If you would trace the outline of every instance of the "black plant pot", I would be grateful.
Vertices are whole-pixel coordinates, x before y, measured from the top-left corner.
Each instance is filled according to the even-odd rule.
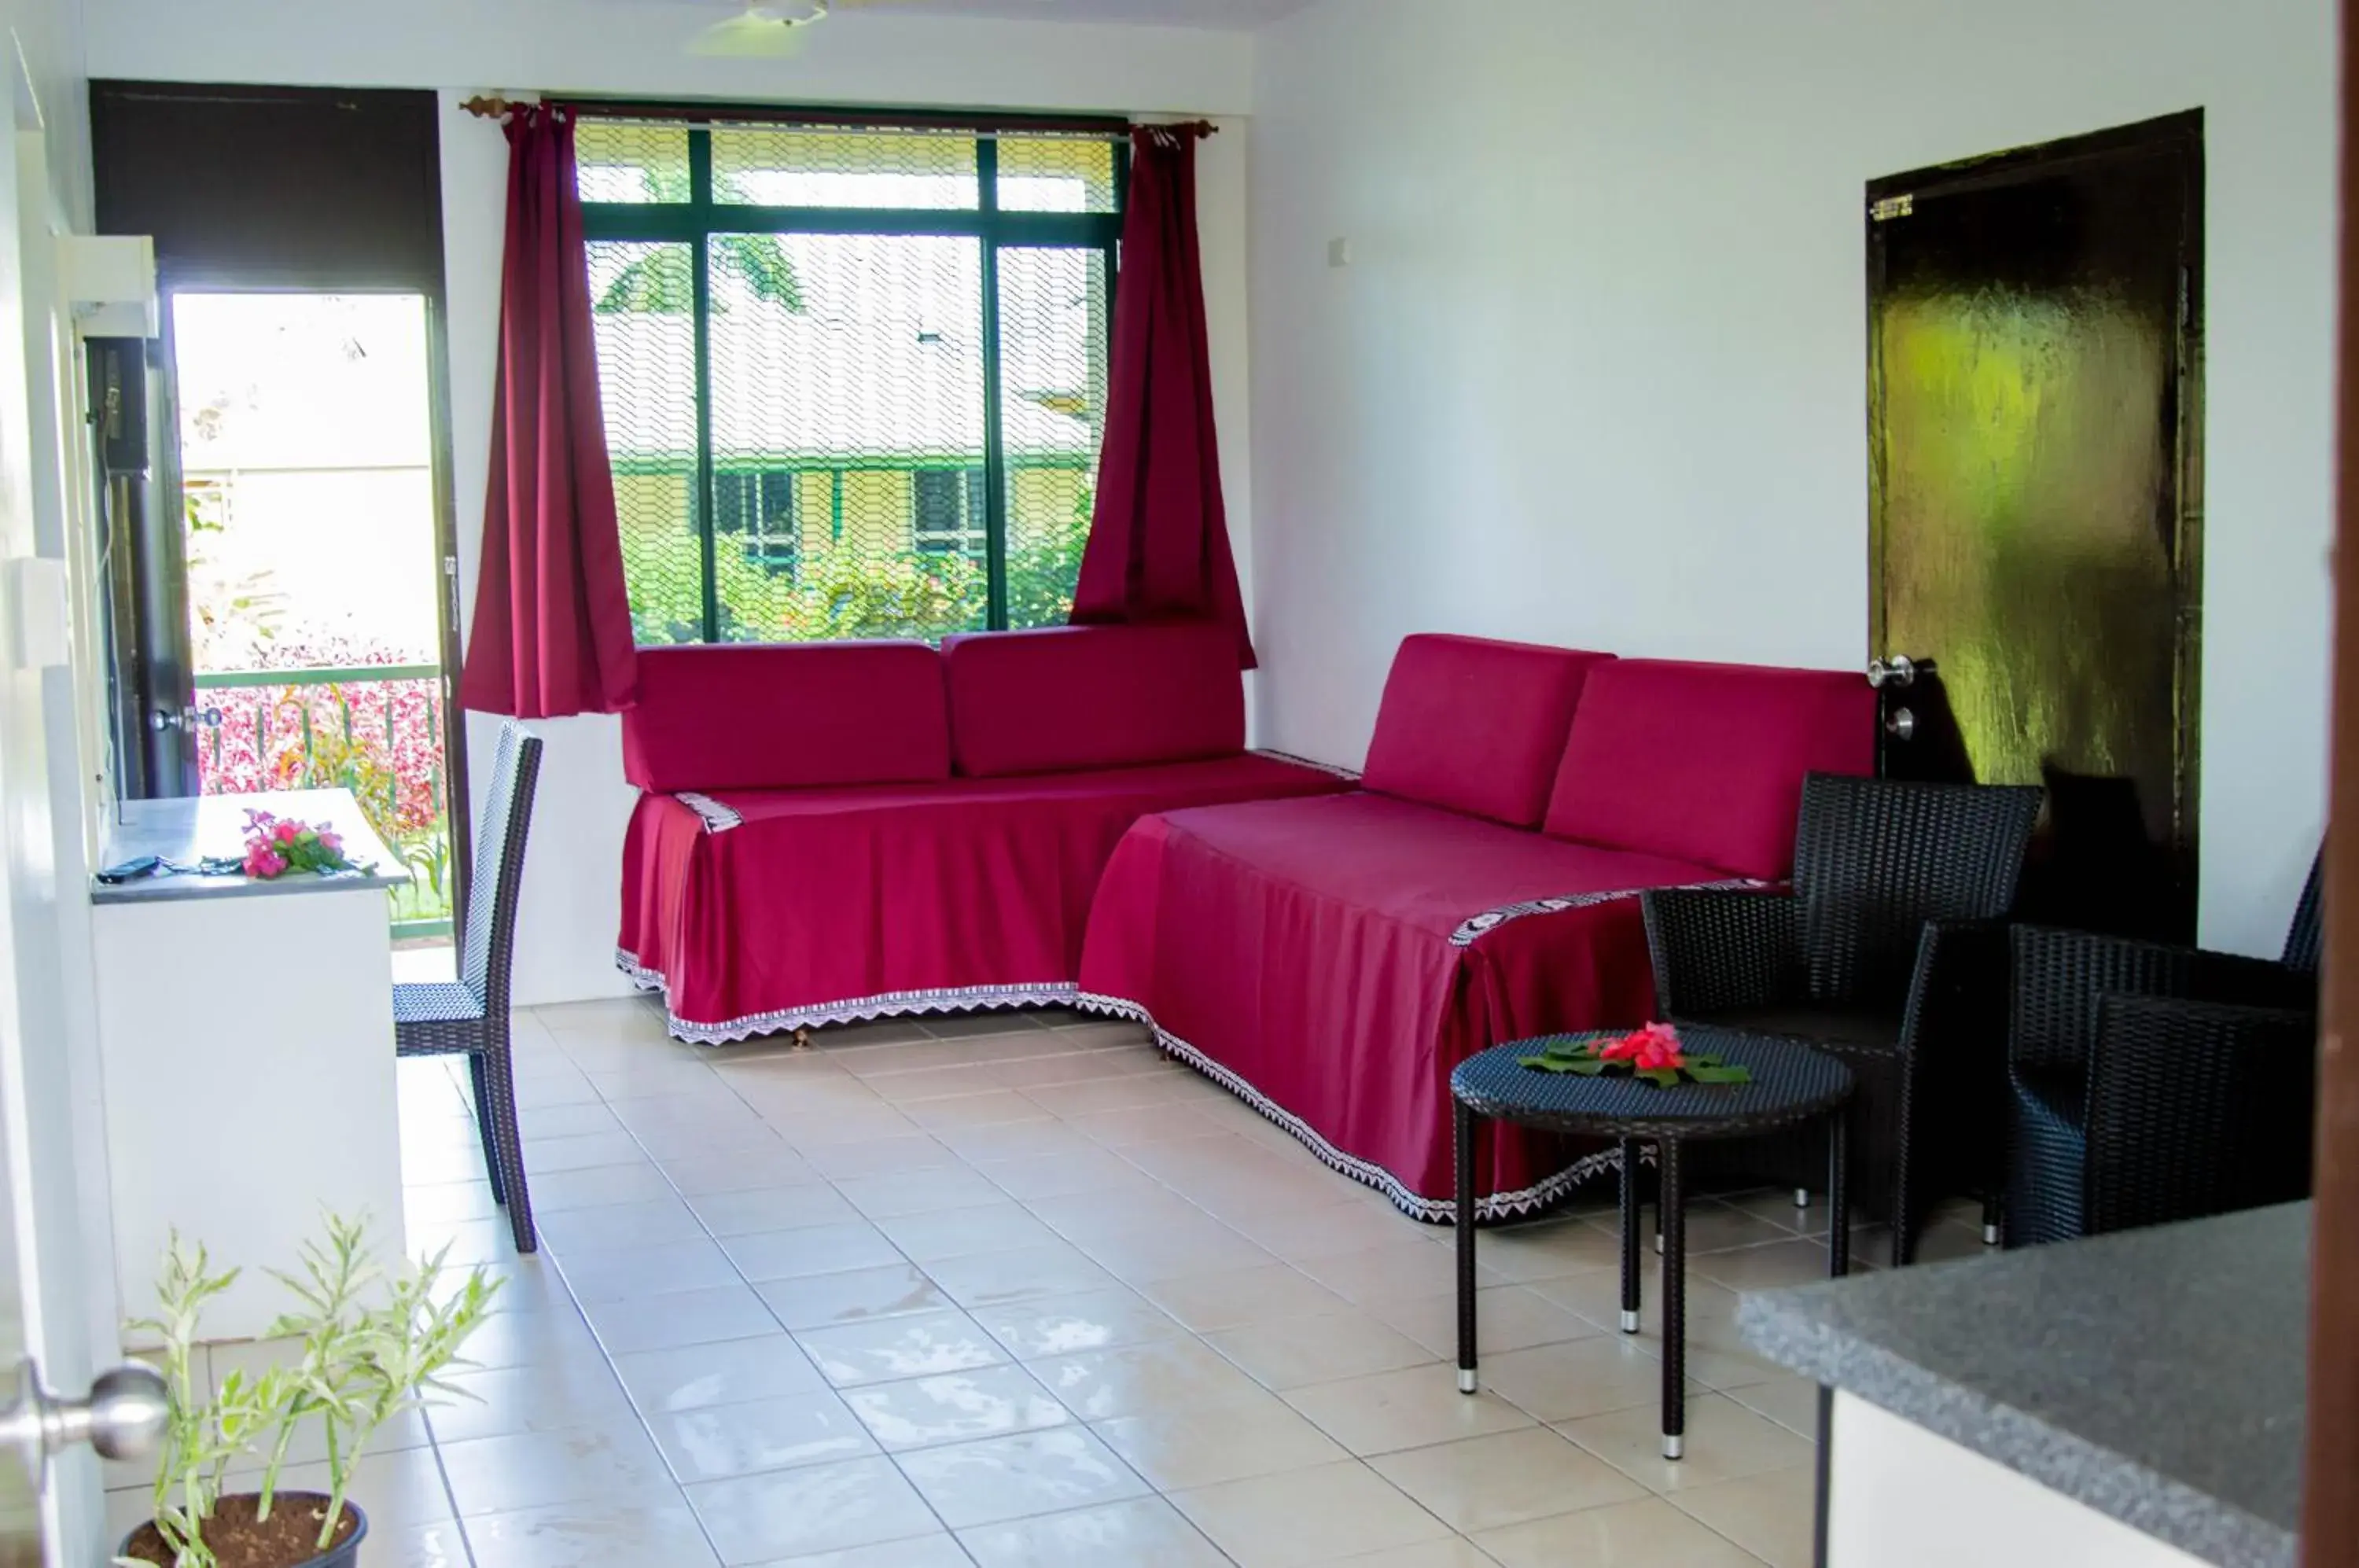
[[[327,1552],[306,1559],[289,1568],[357,1568],[361,1545],[368,1533],[368,1522],[364,1510],[348,1498],[342,1508],[353,1519],[355,1527],[352,1533]],[[328,1499],[323,1494],[291,1491],[279,1493],[274,1502],[275,1508],[306,1499],[315,1499],[323,1505]],[[130,1556],[133,1541],[147,1526],[140,1526],[125,1536],[118,1548],[118,1557],[132,1562],[147,1561]],[[170,1568],[168,1562],[160,1568]]]

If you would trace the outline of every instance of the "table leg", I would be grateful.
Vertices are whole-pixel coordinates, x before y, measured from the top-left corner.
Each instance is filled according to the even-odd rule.
[[[1623,1334],[1639,1333],[1642,1299],[1640,1263],[1641,1180],[1640,1142],[1636,1139],[1624,1139],[1620,1145],[1621,1169],[1619,1188],[1622,1291],[1620,1326]]]
[[[1830,1278],[1843,1278],[1849,1272],[1851,1241],[1848,1216],[1848,1106],[1838,1105],[1829,1116],[1829,1219]]]
[[[1477,1392],[1476,1260],[1474,1116],[1468,1105],[1454,1098],[1456,1265],[1458,1326],[1458,1383],[1462,1394]]]
[[[1652,1231],[1653,1238],[1653,1250],[1658,1258],[1664,1254],[1663,1214],[1662,1205],[1663,1194],[1661,1173],[1658,1168],[1656,1188],[1656,1202]]]
[[[1683,1456],[1684,1418],[1684,1197],[1679,1139],[1667,1137],[1658,1141],[1660,1226],[1664,1242],[1663,1312],[1662,1454],[1667,1460],[1678,1460]]]

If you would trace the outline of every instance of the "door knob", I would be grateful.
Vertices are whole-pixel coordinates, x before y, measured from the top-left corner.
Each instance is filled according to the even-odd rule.
[[[1913,659],[1905,655],[1895,655],[1889,658],[1870,660],[1866,670],[1867,678],[1872,687],[1904,689],[1912,686],[1920,675],[1929,674],[1935,669],[1931,659]]]
[[[200,729],[218,728],[222,722],[222,712],[216,707],[200,709],[192,706],[178,712],[159,708],[151,712],[149,722],[151,729],[159,734],[177,729],[191,734]]]
[[[151,1454],[168,1428],[169,1403],[166,1380],[153,1368],[132,1362],[102,1373],[93,1382],[86,1399],[63,1399],[43,1387],[37,1364],[28,1357],[20,1364],[16,1399],[0,1416],[0,1442],[16,1446],[34,1473],[44,1471],[49,1458],[78,1444],[87,1443],[106,1459],[139,1459]]]

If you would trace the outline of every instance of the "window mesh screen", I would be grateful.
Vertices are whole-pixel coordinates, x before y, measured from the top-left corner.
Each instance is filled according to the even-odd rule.
[[[690,201],[689,131],[685,126],[636,124],[584,118],[576,126],[578,191],[583,201],[640,204],[684,203]]]
[[[1006,211],[1109,213],[1116,210],[1116,147],[1106,140],[1004,136],[997,139],[996,203]]]
[[[979,205],[976,141],[973,136],[879,130],[820,130],[776,127],[714,127],[712,136],[714,201],[723,203],[851,209],[973,210]]]
[[[702,561],[695,501],[697,436],[690,247],[687,245],[592,242],[587,246],[603,404],[636,639],[644,646],[701,641],[703,618]]]
[[[583,120],[579,140],[602,387],[635,628],[642,644],[941,636],[965,630],[1064,623],[1091,517],[1105,397],[1113,249],[1119,225],[1119,148],[1112,141],[790,126],[651,125]],[[996,142],[998,212],[980,201],[984,149]],[[994,420],[986,366],[998,377]]]
[[[717,550],[714,565],[723,640],[788,641],[890,636],[936,637],[985,626],[988,604],[981,519],[969,508],[963,474],[984,463],[980,241],[960,236],[786,234],[771,236],[797,283],[798,308],[759,296],[723,265],[731,235],[715,239],[712,336],[712,452],[720,471],[796,476],[795,491],[821,503],[798,506],[799,549],[791,574],[746,561],[743,549]],[[940,475],[952,481],[948,510]]]
[[[1016,627],[1063,625],[1068,617],[1093,509],[1107,388],[1106,355],[1110,299],[1104,253],[1076,248],[1008,247],[998,252],[1003,450],[1005,454],[1008,625]]]

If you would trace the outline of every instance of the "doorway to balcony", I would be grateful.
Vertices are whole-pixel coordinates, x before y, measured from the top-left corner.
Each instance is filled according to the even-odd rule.
[[[462,836],[454,821],[450,683],[451,581],[440,502],[429,299],[420,293],[172,292],[168,305],[173,435],[168,457],[178,480],[196,789],[205,794],[342,787],[353,794],[409,877],[391,897],[397,965],[433,967],[451,941]]]

